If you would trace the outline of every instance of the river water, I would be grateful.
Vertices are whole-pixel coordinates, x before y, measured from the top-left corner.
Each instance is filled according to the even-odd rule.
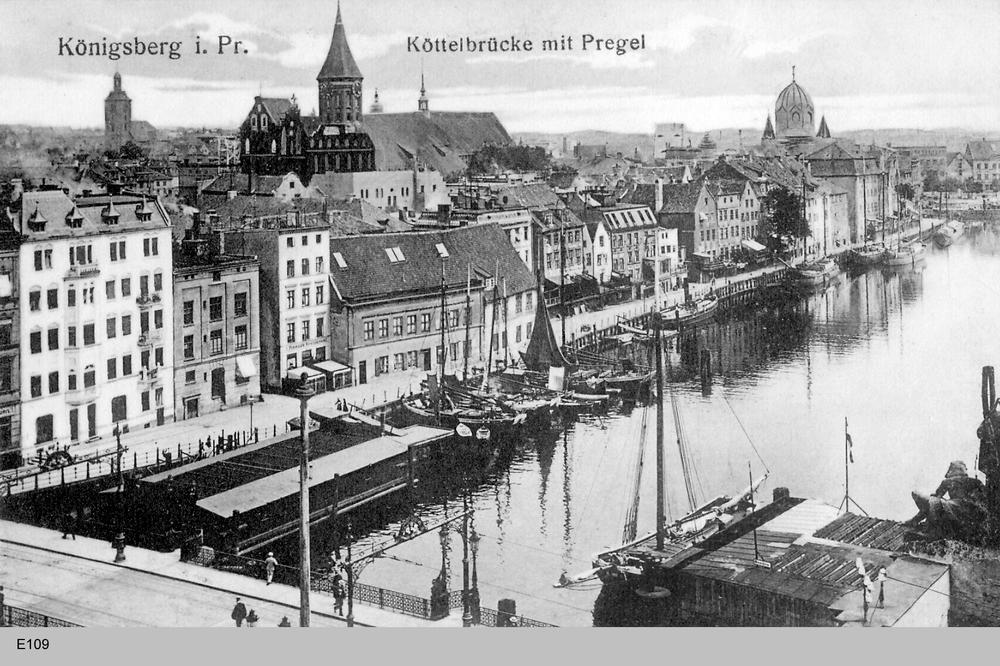
[[[838,506],[845,495],[845,418],[853,441],[849,478],[851,499],[871,515],[903,521],[914,513],[910,490],[934,490],[952,460],[963,459],[972,470],[979,447],[974,433],[981,418],[980,389],[981,367],[1000,362],[1000,260],[1000,237],[989,231],[967,236],[945,251],[930,246],[918,266],[843,275],[825,290],[733,310],[669,350],[670,383],[692,462],[688,477],[697,500],[738,491],[766,471],[771,475],[761,490],[767,500],[776,486],[788,487],[793,496],[810,497]],[[482,537],[475,566],[483,605],[494,609],[501,598],[515,599],[518,614],[563,626],[590,626],[598,582],[571,589],[551,587],[562,572],[588,569],[593,552],[621,543],[625,514],[631,501],[641,442],[645,442],[638,514],[638,532],[649,532],[655,517],[655,412],[640,406],[611,406],[606,413],[560,419],[468,482],[475,529]],[[365,569],[359,581],[426,598],[442,564],[441,542],[435,532],[392,549]],[[417,501],[387,507],[357,526],[360,548],[386,539],[410,511],[429,522],[445,513],[461,508],[460,471],[444,466],[435,474],[425,476]],[[686,513],[687,501],[673,415],[669,407],[665,413],[667,502],[672,516]],[[452,590],[462,588],[462,540],[452,533],[449,561]],[[332,529],[321,525],[313,529],[314,561],[319,565],[332,546]],[[711,351],[712,377],[707,383],[699,376],[697,360],[705,349]],[[637,348],[636,359],[648,362],[645,349]]]

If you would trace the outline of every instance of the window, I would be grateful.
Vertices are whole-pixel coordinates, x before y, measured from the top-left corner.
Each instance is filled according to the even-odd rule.
[[[363,325],[363,338],[366,342],[374,339],[374,321],[366,321]]]
[[[324,262],[323,257],[317,257],[315,260],[315,273],[322,273],[324,269]]]
[[[47,334],[48,350],[55,350],[59,349],[59,328],[51,328],[47,330]]]
[[[34,250],[34,270],[38,271],[42,270],[42,250]]]
[[[416,315],[408,315],[406,321],[406,332],[411,335],[416,333]]]
[[[244,350],[248,348],[247,325],[237,325],[234,330],[235,344],[235,350]]]
[[[421,332],[429,332],[431,329],[431,317],[430,313],[422,313],[421,316]]]
[[[52,441],[54,437],[53,432],[53,425],[54,419],[52,414],[41,416],[36,419],[36,444],[40,444]]]
[[[126,241],[118,241],[118,255],[120,260],[126,260]]]
[[[76,289],[69,289],[67,293],[67,307],[76,307]]]
[[[162,273],[158,272],[154,274],[154,291],[162,291]]]
[[[149,329],[149,312],[140,312],[140,335],[144,336],[148,333]]]
[[[406,367],[417,367],[418,358],[417,351],[414,350],[407,353]]]
[[[0,357],[0,392],[5,393],[11,392],[14,386],[13,369],[13,358],[8,356],[9,357]]]
[[[42,377],[39,375],[33,375],[30,379],[30,394],[32,398],[41,397],[42,393]]]
[[[322,337],[324,334],[324,318],[320,318],[316,320],[316,337]]]
[[[131,295],[130,282],[130,278],[123,278],[121,281],[121,293],[123,297],[127,297]]]
[[[68,326],[68,347],[77,347],[77,333],[76,326]]]
[[[324,285],[317,285],[315,288],[315,304],[320,305],[324,303]]]
[[[196,373],[193,369],[185,372],[185,384],[194,384],[196,381]]]
[[[388,319],[379,319],[379,337],[384,338],[388,337]]]
[[[310,261],[306,258],[301,259],[301,265],[302,275],[308,275],[310,271]]]
[[[217,329],[210,332],[211,355],[217,355],[223,353],[222,329]]]
[[[320,347],[315,350],[315,360],[320,361],[326,360],[326,346]]]
[[[375,367],[375,371],[376,375],[387,373],[389,370],[389,356],[383,356],[376,359]]]
[[[53,253],[52,249],[45,249],[44,252],[44,266],[47,270],[52,268],[52,253]]]
[[[194,321],[194,301],[184,301],[183,306],[183,325],[193,325]]]
[[[40,311],[40,304],[41,292],[37,290],[29,292],[29,306],[31,311]]]
[[[150,407],[150,395],[148,391],[146,391],[141,393],[141,405],[142,411],[149,411]]]
[[[112,398],[111,406],[112,416],[112,421],[115,422],[126,420],[127,416],[127,396],[117,396]]]
[[[42,349],[41,338],[41,331],[34,331],[30,333],[30,350],[31,354],[36,354],[41,353]]]
[[[149,364],[150,352],[147,350],[142,350],[140,358],[140,366],[144,369],[149,369]]]
[[[322,241],[322,235],[320,234],[316,234],[315,238],[315,242],[319,245]]]
[[[112,300],[116,298],[115,281],[111,280],[106,282],[106,299]]]
[[[291,309],[295,307],[295,291],[292,289],[286,291],[286,308]]]
[[[140,278],[140,297],[144,299],[148,297],[149,286],[148,285],[148,275],[141,275]]]
[[[47,289],[47,305],[48,309],[54,309],[58,308],[58,289]]]
[[[302,290],[302,306],[306,307],[310,305],[310,288],[305,286]]]
[[[288,260],[286,263],[286,277],[294,277],[295,273],[295,265],[294,260]]]
[[[185,360],[191,360],[195,358],[194,349],[194,335],[187,335],[183,337],[183,356]]]
[[[152,239],[146,238],[143,241],[143,246],[144,256],[150,256],[150,252],[151,248],[150,241]]]
[[[157,347],[154,351],[155,362],[158,367],[163,365],[163,347]]]
[[[393,357],[393,370],[405,370],[405,353],[396,353]]]
[[[302,321],[302,341],[306,341],[310,339],[310,321]]]
[[[48,390],[49,394],[55,394],[59,393],[60,387],[59,376],[59,372],[50,372],[48,376]]]
[[[522,295],[518,294],[515,298],[515,314],[520,314],[522,311]]]
[[[402,335],[403,331],[403,317],[393,317],[393,335],[398,336]]]
[[[118,256],[117,249],[118,247],[117,242],[111,242],[109,247],[110,251],[110,258],[112,262],[118,261]]]
[[[107,359],[107,376],[109,380],[115,379],[117,376],[117,359],[113,358]]]
[[[111,339],[116,337],[116,319],[112,317],[107,319],[106,323],[107,329],[107,338]]]
[[[459,327],[460,319],[460,311],[457,309],[450,311],[450,317],[449,328],[455,328]]]
[[[94,345],[96,337],[95,334],[95,327],[94,323],[84,324],[84,345]]]
[[[295,322],[290,322],[286,324],[286,342],[295,342]]]
[[[515,330],[515,342],[521,342],[522,330],[522,329],[521,325],[518,325]]]
[[[127,336],[131,334],[131,315],[123,315],[121,323],[122,333],[123,336]]]
[[[286,369],[290,370],[297,367],[297,354],[293,353],[287,355],[286,360]]]
[[[293,236],[290,236],[286,237],[286,247],[290,247],[288,248],[294,247],[294,238]]]
[[[129,354],[123,356],[122,363],[122,376],[128,376],[132,374],[132,356]]]
[[[234,295],[234,316],[239,317],[247,315],[248,293],[246,292],[239,292]]]
[[[222,318],[222,299],[221,295],[216,297],[211,297],[209,301],[210,321],[220,321]]]

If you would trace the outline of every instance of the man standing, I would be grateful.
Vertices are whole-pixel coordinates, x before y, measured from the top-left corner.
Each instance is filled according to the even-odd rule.
[[[272,552],[269,552],[267,557],[265,560],[266,575],[267,585],[271,584],[273,580],[274,571],[277,564],[278,563]]]
[[[76,531],[75,525],[77,516],[75,508],[74,509],[65,513],[63,519],[63,533],[62,538],[66,539],[71,536],[74,541],[76,537],[75,531]]]
[[[237,627],[242,627],[243,622],[247,615],[247,610],[244,604],[241,602],[240,598],[237,598],[236,603],[233,609],[231,616],[235,621]]]

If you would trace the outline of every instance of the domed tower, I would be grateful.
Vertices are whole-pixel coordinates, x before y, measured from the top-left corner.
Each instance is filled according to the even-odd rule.
[[[775,127],[778,140],[785,143],[800,143],[810,140],[814,135],[814,121],[815,111],[813,103],[809,95],[796,81],[793,66],[793,81],[778,95],[775,106]]]
[[[335,27],[327,57],[317,77],[319,92],[319,118],[322,125],[349,125],[362,120],[362,111],[361,102],[363,77],[354,60],[347,42],[346,34],[341,15],[340,7],[338,3]]]
[[[105,99],[105,150],[118,150],[131,139],[131,100],[122,89],[120,73],[116,72],[113,78],[113,89]]]

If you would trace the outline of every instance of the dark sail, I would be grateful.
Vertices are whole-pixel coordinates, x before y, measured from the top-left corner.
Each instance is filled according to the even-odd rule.
[[[568,373],[571,366],[560,349],[551,325],[543,293],[540,289],[538,294],[535,320],[533,326],[531,338],[526,351],[521,355],[527,370],[548,373],[550,367],[561,367],[566,368]]]

